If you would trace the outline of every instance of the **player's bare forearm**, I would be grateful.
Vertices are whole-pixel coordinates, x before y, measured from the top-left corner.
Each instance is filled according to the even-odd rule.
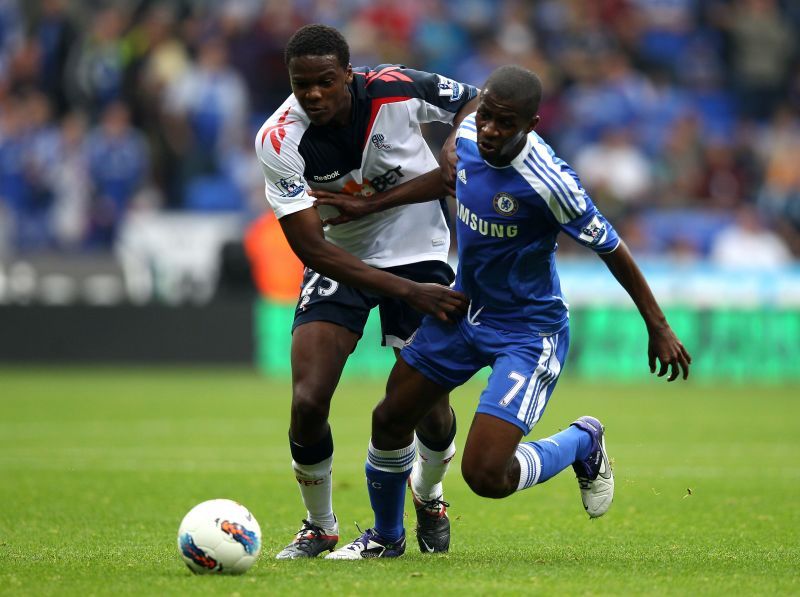
[[[658,376],[663,376],[670,370],[668,381],[674,381],[682,371],[684,380],[688,377],[691,357],[669,325],[645,278],[624,242],[620,241],[619,245],[614,251],[600,255],[613,275],[630,296],[643,318],[647,327],[649,339],[648,346],[648,359],[651,372],[655,372],[657,360],[660,364]]]
[[[312,190],[309,194],[316,199],[315,204],[332,206],[341,213],[322,222],[326,225],[336,225],[362,218],[370,214],[405,205],[425,202],[440,198],[447,194],[447,190],[442,181],[439,168],[377,194],[367,197],[342,193],[335,193],[323,190]]]
[[[447,320],[465,312],[468,302],[465,296],[447,287],[435,284],[421,284],[372,267],[325,239],[316,209],[307,209],[283,217],[279,221],[289,244],[300,260],[307,266],[319,274],[348,285],[405,301],[421,312],[433,315],[442,320]]]
[[[442,198],[446,192],[437,168],[400,185],[394,187],[378,195],[378,211],[380,211],[407,204],[419,203]]]
[[[625,243],[621,240],[616,249],[611,252],[599,255],[617,280],[630,296],[641,314],[648,329],[652,329],[668,325],[666,319],[647,282]]]
[[[369,266],[356,257],[327,241],[324,236],[316,209],[307,209],[284,217],[279,220],[283,231],[292,249],[301,261],[316,272],[342,283],[373,291],[382,295],[403,299],[411,290],[409,281],[386,273]]]

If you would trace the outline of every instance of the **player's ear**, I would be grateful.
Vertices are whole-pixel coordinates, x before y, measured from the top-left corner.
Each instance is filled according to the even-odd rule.
[[[535,128],[538,124],[540,120],[540,116],[538,115],[534,115],[530,120],[528,124],[527,131],[528,133],[535,129]]]
[[[353,76],[352,64],[348,64],[345,70],[345,83],[349,85],[351,82],[352,84]]]

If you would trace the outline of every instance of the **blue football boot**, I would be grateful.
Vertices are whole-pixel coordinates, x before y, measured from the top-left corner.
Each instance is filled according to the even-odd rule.
[[[612,502],[614,493],[614,477],[608,456],[606,452],[604,426],[596,418],[589,416],[582,416],[571,425],[589,433],[592,438],[592,446],[587,458],[576,462],[572,465],[576,475],[580,489],[583,505],[590,518],[596,518],[606,514]]]
[[[351,543],[344,546],[332,552],[326,556],[326,559],[351,560],[358,560],[372,558],[385,558],[398,557],[404,554],[406,544],[405,535],[397,541],[393,542],[388,541],[382,537],[373,529],[367,529],[362,535]]]

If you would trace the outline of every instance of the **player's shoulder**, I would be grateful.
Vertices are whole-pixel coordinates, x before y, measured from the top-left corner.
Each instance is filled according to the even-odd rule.
[[[568,178],[573,182],[572,170],[565,161],[558,157],[550,145],[540,136],[536,132],[532,131],[528,134],[526,148],[521,155],[524,156],[523,162],[529,164],[532,170],[541,178],[551,178],[561,179]]]
[[[532,190],[539,196],[544,199],[559,221],[569,221],[586,210],[588,205],[586,194],[577,176],[569,165],[557,156],[551,147],[534,131],[528,134],[526,147],[511,163],[521,175]]]
[[[472,112],[465,117],[459,125],[459,129],[463,129],[467,131],[477,132],[476,116],[476,112]]]
[[[458,126],[457,135],[457,139],[466,139],[470,141],[477,142],[477,127],[475,118],[477,113],[473,112],[467,115]]]
[[[260,128],[255,139],[255,146],[257,154],[266,162],[280,158],[283,154],[296,150],[303,135],[310,125],[309,119],[292,93],[276,111],[267,118]]]
[[[366,96],[373,98],[405,96],[410,98],[437,95],[446,96],[452,101],[459,101],[463,95],[470,95],[471,88],[451,79],[438,74],[408,67],[401,64],[381,64],[374,67],[360,67],[352,69],[357,83],[362,84]]]
[[[372,99],[401,96],[415,96],[418,85],[426,79],[421,75],[421,71],[410,69],[401,64],[381,64],[374,67],[358,67],[353,69],[356,85],[362,89],[365,96]]]

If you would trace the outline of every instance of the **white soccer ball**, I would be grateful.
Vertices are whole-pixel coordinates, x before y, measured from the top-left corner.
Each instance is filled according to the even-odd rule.
[[[178,533],[178,549],[185,563],[194,573],[201,574],[211,573],[234,574],[242,574],[250,568],[258,557],[261,547],[261,532],[259,524],[247,508],[237,502],[226,499],[215,499],[200,503],[189,511],[181,522]]]

